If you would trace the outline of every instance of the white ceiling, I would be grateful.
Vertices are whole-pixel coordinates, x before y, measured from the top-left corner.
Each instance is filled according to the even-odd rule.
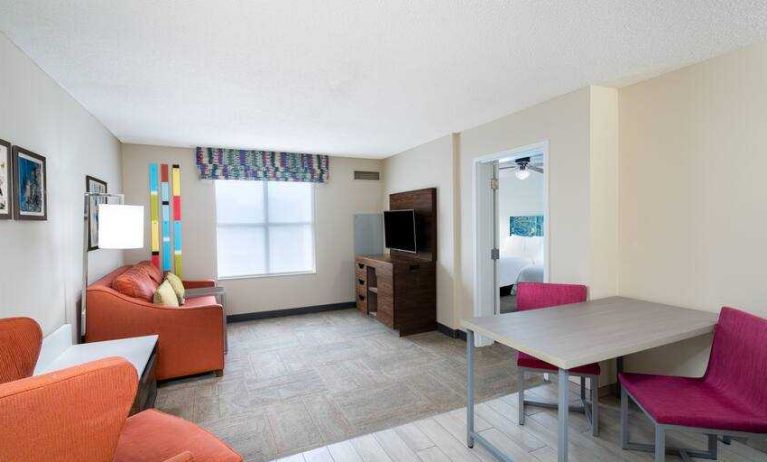
[[[449,133],[469,128],[589,84],[626,84],[767,38],[767,2],[760,0],[581,0],[577,1],[505,0],[226,0],[120,0],[24,1],[0,0],[0,29],[124,142],[170,145],[256,148],[371,157],[385,157]]]

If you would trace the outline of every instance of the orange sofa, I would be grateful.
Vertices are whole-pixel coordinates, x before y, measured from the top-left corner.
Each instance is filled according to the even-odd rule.
[[[8,318],[0,321],[0,442],[0,460],[19,462],[52,461],[69,462],[242,462],[242,458],[224,443],[203,429],[182,419],[153,410],[144,411],[127,418],[137,390],[138,376],[132,365],[122,358],[109,358],[30,378],[40,352],[41,338],[39,326],[29,318]]]
[[[155,334],[159,336],[156,378],[161,380],[214,371],[218,376],[224,374],[225,324],[223,308],[216,301],[214,296],[206,296],[187,299],[185,304],[180,307],[169,307],[157,305],[146,299],[129,296],[113,289],[113,280],[133,267],[124,265],[87,287],[86,329],[85,342],[101,341]],[[215,286],[213,280],[184,281],[185,289]],[[157,286],[157,282],[147,278],[143,283]]]

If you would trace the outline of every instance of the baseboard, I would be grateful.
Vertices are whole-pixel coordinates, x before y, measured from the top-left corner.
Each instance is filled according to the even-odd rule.
[[[466,332],[459,329],[453,329],[447,326],[437,322],[437,330],[441,333],[449,337],[454,338],[460,339],[466,342]]]
[[[227,315],[227,322],[240,322],[264,319],[287,316],[296,315],[316,313],[337,310],[352,308],[356,307],[356,302],[352,301],[350,302],[345,302],[321,305],[317,305],[279,310],[246,313]]]

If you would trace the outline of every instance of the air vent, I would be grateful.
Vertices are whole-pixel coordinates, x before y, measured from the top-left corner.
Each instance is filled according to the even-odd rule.
[[[354,180],[373,180],[377,181],[380,180],[380,173],[375,171],[354,171]]]

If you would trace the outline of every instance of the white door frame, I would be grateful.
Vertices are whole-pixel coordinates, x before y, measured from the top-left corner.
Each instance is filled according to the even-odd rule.
[[[544,166],[543,180],[544,184],[544,240],[543,244],[544,262],[544,281],[549,281],[550,265],[549,186],[549,141],[544,141],[483,156],[474,159],[472,177],[473,183],[474,265],[474,316],[485,316],[494,315],[493,310],[499,296],[497,288],[497,278],[494,282],[495,291],[492,295],[484,293],[483,287],[487,286],[487,281],[482,278],[487,274],[497,274],[498,260],[490,259],[490,249],[497,248],[498,242],[492,242],[487,229],[494,221],[493,216],[489,214],[492,209],[492,195],[488,193],[490,187],[486,177],[488,170],[485,164],[492,163],[503,159],[542,154]],[[476,346],[488,345],[493,342],[476,335]],[[498,214],[497,209],[491,213]]]

